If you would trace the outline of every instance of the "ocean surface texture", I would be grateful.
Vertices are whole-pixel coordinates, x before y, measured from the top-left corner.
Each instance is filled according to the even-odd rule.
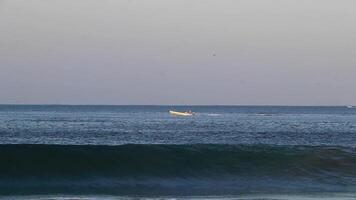
[[[156,198],[166,197],[203,199],[207,198],[248,199],[313,199],[318,198],[341,199],[356,199],[356,109],[344,107],[307,107],[189,106],[80,106],[0,105],[0,198],[39,198],[70,197],[94,199],[129,198],[139,197]],[[193,110],[196,114],[190,117],[174,117],[167,112],[171,109],[180,111]]]

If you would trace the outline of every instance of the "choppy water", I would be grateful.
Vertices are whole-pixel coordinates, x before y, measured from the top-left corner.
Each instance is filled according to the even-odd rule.
[[[157,196],[182,196],[186,197],[199,196],[232,196],[257,194],[266,195],[337,194],[348,194],[356,191],[356,110],[343,107],[261,107],[205,106],[184,107],[180,106],[21,106],[1,105],[0,113],[0,195],[10,196],[17,195],[49,195],[53,194],[74,195]],[[167,112],[171,109],[184,111],[193,110],[197,114],[192,117],[173,117]]]
[[[132,143],[137,144],[186,144],[203,143],[226,144],[259,144],[282,145],[320,145],[356,147],[356,109],[349,109],[344,107],[212,107],[140,106],[0,106],[0,143],[6,144],[13,143],[48,144],[90,144],[113,145]],[[194,110],[198,115],[191,117],[173,117],[168,114],[168,109],[185,110]]]

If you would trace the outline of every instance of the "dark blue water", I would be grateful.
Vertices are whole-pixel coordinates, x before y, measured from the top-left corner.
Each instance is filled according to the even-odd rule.
[[[178,196],[262,194],[302,194],[347,193],[356,191],[356,110],[344,107],[270,107],[206,106],[60,106],[0,105],[0,195],[84,194],[161,196],[168,195]],[[173,117],[167,112],[171,109],[181,111],[192,110],[197,114],[191,117]]]

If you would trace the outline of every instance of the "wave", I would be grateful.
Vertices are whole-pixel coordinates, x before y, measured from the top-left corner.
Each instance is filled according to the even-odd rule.
[[[282,191],[287,192],[316,192],[354,191],[356,187],[356,149],[342,147],[302,146],[230,145],[196,144],[192,145],[138,145],[134,144],[115,146],[75,145],[45,145],[17,144],[13,145],[0,145],[0,194],[21,194],[66,193],[143,194],[226,194]]]

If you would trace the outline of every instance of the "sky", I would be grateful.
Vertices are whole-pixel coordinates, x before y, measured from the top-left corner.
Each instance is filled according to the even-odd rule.
[[[350,0],[152,0],[0,0],[0,104],[141,104],[240,105],[356,105],[356,1]]]

